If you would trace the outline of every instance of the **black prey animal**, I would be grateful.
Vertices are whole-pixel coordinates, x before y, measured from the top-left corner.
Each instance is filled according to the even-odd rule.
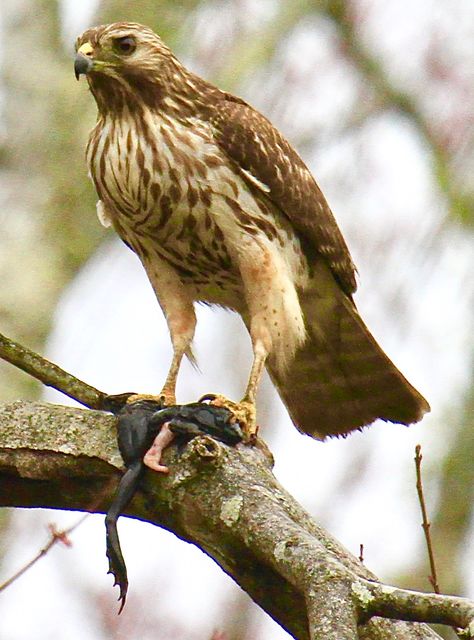
[[[207,434],[230,445],[234,445],[243,440],[243,434],[231,411],[225,408],[206,404],[202,402],[163,408],[158,402],[151,400],[141,400],[123,405],[116,413],[118,418],[118,445],[127,470],[121,479],[105,519],[106,531],[106,552],[109,562],[109,571],[114,577],[114,586],[119,585],[120,614],[125,604],[128,587],[127,571],[118,536],[117,521],[135,494],[146,467],[143,459],[156,439],[168,430],[171,435],[170,442],[174,434],[184,442],[198,435]],[[154,468],[159,471],[167,471],[167,467],[157,464]]]

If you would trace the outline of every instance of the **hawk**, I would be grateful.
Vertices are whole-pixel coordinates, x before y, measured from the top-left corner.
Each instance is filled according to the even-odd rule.
[[[98,108],[98,120],[89,137],[86,154],[89,170],[99,197],[98,214],[104,224],[113,226],[120,237],[140,258],[166,318],[174,354],[160,397],[165,404],[176,404],[175,384],[183,355],[193,358],[191,347],[196,323],[194,302],[221,305],[240,314],[251,336],[253,359],[246,390],[240,404],[218,398],[214,401],[232,406],[250,433],[254,433],[256,392],[263,370],[267,369],[298,430],[318,439],[346,434],[378,419],[405,424],[418,422],[430,406],[388,358],[362,321],[352,297],[356,289],[355,265],[333,215],[312,174],[290,144],[264,116],[240,98],[223,91],[186,69],[151,29],[136,23],[119,22],[90,28],[76,40],[75,77],[85,74]]]

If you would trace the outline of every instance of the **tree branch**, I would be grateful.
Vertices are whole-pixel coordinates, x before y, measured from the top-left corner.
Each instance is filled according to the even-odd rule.
[[[96,409],[103,409],[107,395],[77,378],[43,357],[0,333],[0,358],[19,368],[44,384],[58,390],[89,408]]]
[[[462,598],[431,593],[424,593],[397,588],[373,582],[366,582],[360,581],[354,585],[358,601],[364,612],[369,615],[392,617],[402,620],[420,621],[441,624],[459,628],[464,630],[463,637],[470,638],[474,635],[474,602]]]
[[[421,445],[417,444],[415,448],[416,485],[417,492],[422,516],[422,526],[424,533],[428,554],[431,573],[428,579],[433,588],[434,592],[438,594],[441,593],[438,582],[434,551],[430,531],[431,524],[428,518],[428,514],[424,497],[424,493],[422,480],[421,469],[422,456],[421,451]]]
[[[166,476],[147,472],[141,489],[133,500],[127,515],[165,527],[184,540],[194,543],[214,559],[255,601],[296,638],[335,640],[432,639],[438,637],[427,626],[381,619],[376,616],[443,622],[467,628],[474,618],[474,604],[462,599],[413,593],[380,585],[362,564],[314,522],[298,503],[279,485],[271,472],[269,458],[264,448],[241,445],[232,448],[205,436],[193,439],[180,456],[173,446],[164,455],[171,472]],[[118,475],[123,468],[115,438],[115,417],[100,412],[36,403],[19,402],[0,406],[0,504],[6,506],[44,507],[89,510],[94,498],[104,487],[108,478]],[[97,511],[104,512],[110,500],[108,495]]]

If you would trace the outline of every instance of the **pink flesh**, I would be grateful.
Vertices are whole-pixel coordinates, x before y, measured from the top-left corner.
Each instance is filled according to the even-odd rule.
[[[152,445],[145,455],[143,460],[144,464],[154,471],[164,473],[170,472],[167,466],[160,464],[162,453],[167,446],[172,442],[175,436],[174,435],[169,428],[169,423],[165,423],[156,437]]]

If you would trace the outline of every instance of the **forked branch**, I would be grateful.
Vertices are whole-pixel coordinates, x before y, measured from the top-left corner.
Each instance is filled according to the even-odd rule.
[[[102,409],[107,395],[77,378],[43,357],[0,333],[0,358],[10,363],[41,382],[46,386],[52,387],[91,409]]]
[[[316,524],[302,508],[275,480],[266,447],[241,445],[231,447],[205,436],[193,439],[181,455],[174,446],[166,452],[166,462],[171,470],[167,476],[147,472],[142,488],[132,502],[127,514],[171,530],[178,536],[197,545],[218,562],[255,601],[296,638],[303,640],[408,639],[426,640],[437,637],[428,627],[413,626],[409,623],[394,624],[390,619],[441,623],[461,628],[465,638],[474,638],[474,603],[461,598],[411,592],[380,584],[363,564]],[[102,412],[36,403],[18,403],[0,406],[0,505],[59,508],[101,512],[105,509],[95,501],[99,492],[103,497],[107,479],[122,471],[123,467],[116,443],[115,418]],[[52,386],[90,407],[110,408],[110,397],[76,378],[34,353],[0,335],[0,356],[48,385]]]
[[[296,638],[303,640],[406,639],[428,640],[438,637],[428,627],[394,622],[380,617],[437,622],[464,627],[466,637],[473,637],[474,604],[464,599],[403,591],[379,584],[361,563],[317,525],[295,500],[279,485],[271,472],[268,456],[258,447],[243,446],[229,447],[206,436],[194,438],[181,454],[172,446],[164,456],[171,473],[163,477],[148,471],[142,488],[132,502],[127,514],[169,529],[183,539],[194,543],[215,559],[253,599]],[[122,464],[116,446],[114,417],[100,412],[34,403],[17,403],[0,407],[0,505],[31,506],[87,510],[108,479],[121,472]]]

